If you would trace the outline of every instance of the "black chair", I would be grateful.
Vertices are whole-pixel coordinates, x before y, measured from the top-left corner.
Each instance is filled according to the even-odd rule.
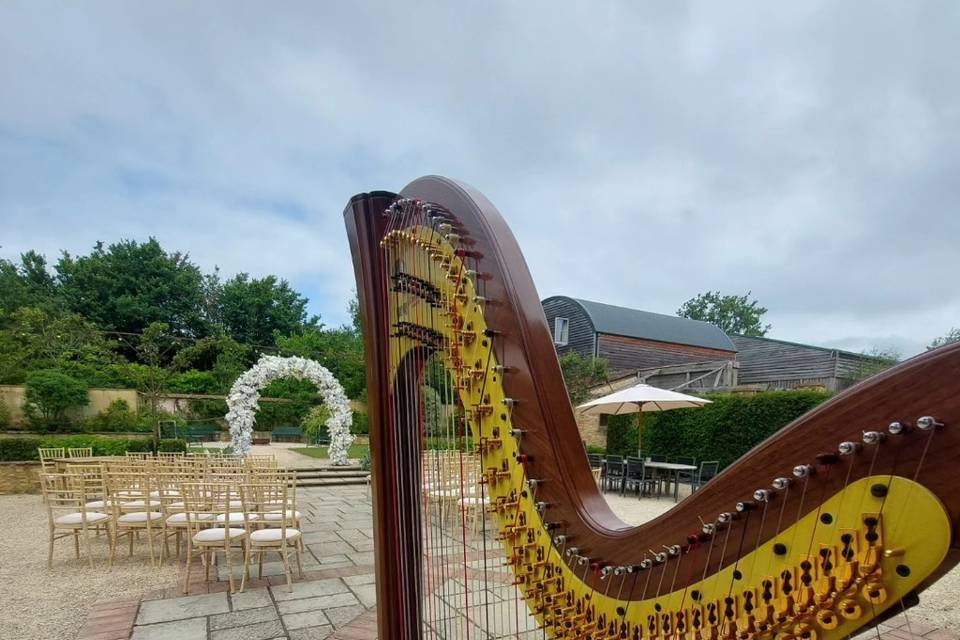
[[[716,476],[719,470],[719,461],[702,461],[700,465],[695,477],[691,483],[691,491],[695,491],[705,484],[709,480]]]
[[[602,468],[603,464],[603,456],[600,454],[588,454],[588,458],[591,469]]]
[[[651,462],[667,462],[667,456],[660,454],[648,454],[647,459]]]
[[[624,475],[622,480],[620,492],[622,496],[629,489],[634,489],[639,496],[652,492],[653,488],[658,487],[659,483],[655,477],[647,476],[644,460],[639,457],[631,457],[626,458],[624,471]]]
[[[623,457],[619,456],[607,455],[604,461],[601,485],[604,491],[609,491],[612,487],[619,491],[622,486],[624,475],[624,470]]]
[[[678,482],[691,485],[697,472],[697,470],[691,470],[689,471],[679,471],[677,474]],[[696,461],[695,457],[689,456],[678,456],[678,457],[670,459],[669,462],[680,464],[684,464],[692,466],[696,466]]]

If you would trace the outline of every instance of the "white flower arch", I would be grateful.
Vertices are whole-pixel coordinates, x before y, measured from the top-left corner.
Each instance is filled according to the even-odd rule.
[[[350,405],[342,386],[330,371],[315,361],[298,357],[283,357],[264,355],[255,365],[236,380],[227,398],[228,411],[226,417],[230,430],[234,452],[245,455],[249,452],[260,394],[260,390],[275,379],[290,377],[309,380],[316,384],[330,415],[326,423],[330,439],[329,458],[334,465],[347,465],[347,451],[354,438],[350,431],[352,417]]]

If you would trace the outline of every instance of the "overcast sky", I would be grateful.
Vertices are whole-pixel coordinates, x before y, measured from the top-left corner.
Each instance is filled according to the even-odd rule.
[[[205,269],[284,276],[311,298],[311,309],[332,325],[344,321],[354,279],[341,214],[351,194],[374,189],[396,190],[420,175],[437,172],[474,184],[497,205],[517,235],[542,297],[564,294],[669,314],[701,290],[754,294],[769,310],[770,337],[850,349],[895,348],[909,356],[960,322],[960,36],[960,4],[953,2],[619,2],[461,2],[428,4],[395,2],[6,2],[0,4],[0,254],[9,259],[32,247],[54,259],[61,249],[85,254],[97,240],[158,237],[166,248],[186,251]]]

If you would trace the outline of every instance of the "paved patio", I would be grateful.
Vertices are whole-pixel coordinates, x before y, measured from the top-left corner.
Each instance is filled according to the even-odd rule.
[[[298,506],[304,517],[305,544],[304,579],[295,581],[292,593],[287,590],[280,562],[265,562],[263,579],[254,578],[246,593],[227,594],[226,572],[221,563],[216,582],[203,583],[202,574],[191,587],[191,595],[183,597],[180,583],[146,594],[143,599],[103,603],[94,607],[78,636],[79,640],[264,640],[280,639],[307,640],[327,638],[337,640],[371,640],[376,638],[376,621],[371,510],[365,487],[301,488]],[[958,640],[953,632],[931,626],[911,613],[909,620],[899,615],[877,629],[857,638],[887,640]],[[628,522],[639,523],[667,510],[673,503],[667,500],[642,500],[608,496],[612,508]],[[239,579],[240,569],[235,566],[235,574]]]

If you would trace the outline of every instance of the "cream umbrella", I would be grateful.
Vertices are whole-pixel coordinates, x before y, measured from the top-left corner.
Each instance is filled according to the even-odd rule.
[[[641,383],[636,385],[593,400],[578,406],[587,415],[617,415],[633,413],[637,413],[638,443],[638,451],[642,446],[641,415],[645,412],[652,412],[683,408],[693,408],[700,407],[711,402],[705,399],[655,387],[645,383]]]

